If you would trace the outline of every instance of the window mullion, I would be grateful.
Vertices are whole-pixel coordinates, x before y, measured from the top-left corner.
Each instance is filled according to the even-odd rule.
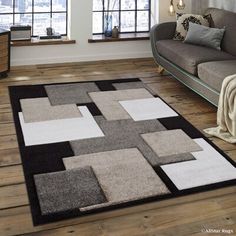
[[[32,27],[31,25],[32,29],[31,27],[32,32],[32,36],[34,36],[34,0],[32,0]]]
[[[15,22],[15,8],[16,4],[15,1],[17,0],[13,0],[13,22],[12,22],[14,26]]]
[[[50,26],[52,29],[52,0],[50,0]]]
[[[66,35],[68,35],[68,0],[66,2]],[[71,36],[72,35],[68,36],[71,37]]]
[[[148,18],[149,22],[149,32],[151,28],[151,0],[149,0],[149,16],[148,14],[149,20]]]
[[[105,12],[105,0],[102,0],[102,6],[103,4],[102,9],[103,9],[102,14],[102,33],[104,33],[104,26],[105,22],[104,24]]]
[[[137,0],[135,0],[135,34],[137,31]]]
[[[119,0],[119,30],[121,30],[121,0]]]

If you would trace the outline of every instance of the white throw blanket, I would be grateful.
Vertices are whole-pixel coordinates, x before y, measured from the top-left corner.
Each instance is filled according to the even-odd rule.
[[[203,131],[213,136],[215,136],[224,140],[227,142],[232,143],[236,143],[236,73],[235,75],[229,76],[225,78],[223,82],[218,106],[217,119],[217,123],[218,127],[206,129]]]

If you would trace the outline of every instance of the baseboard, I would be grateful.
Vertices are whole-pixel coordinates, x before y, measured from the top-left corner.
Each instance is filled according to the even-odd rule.
[[[64,57],[57,57],[39,58],[19,59],[12,59],[11,62],[11,66],[36,65],[39,64],[64,63],[69,62],[79,62],[94,61],[107,60],[122,59],[141,58],[145,58],[152,57],[152,55],[151,51],[146,51],[148,52],[136,53],[119,53],[92,55],[73,56],[71,57],[68,56]]]

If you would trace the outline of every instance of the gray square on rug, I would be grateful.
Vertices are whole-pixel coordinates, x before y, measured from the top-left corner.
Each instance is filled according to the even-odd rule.
[[[129,149],[117,150],[111,151],[78,156],[63,159],[66,169],[83,167],[88,165],[92,167],[108,201],[107,205],[115,203],[117,204],[149,197],[162,195],[170,193],[168,189],[156,173],[137,148],[131,148]]]
[[[157,120],[143,121],[136,122],[131,119],[130,120],[108,121],[103,118],[99,116],[95,118],[97,123],[104,133],[106,135],[103,137],[95,138],[79,140],[71,141],[70,143],[75,155],[77,156],[80,155],[107,151],[130,148],[137,147],[142,153],[145,157],[152,165],[163,164],[155,153],[145,142],[140,135],[143,133],[149,133],[153,132],[166,130],[164,126]]]
[[[118,90],[124,90],[131,89],[144,88],[148,90],[151,94],[155,95],[155,94],[148,85],[143,83],[144,82],[139,81],[141,82],[133,82],[117,83],[113,83],[112,85]]]
[[[72,104],[53,106],[50,103],[49,99],[45,97],[45,98],[22,99],[20,101],[23,115],[25,123],[38,122],[62,119],[77,118],[82,116],[76,104]]]
[[[119,103],[119,101],[136,99],[149,98],[153,98],[152,94],[145,89],[144,88],[141,88],[137,89],[131,89],[125,90],[109,91],[97,92],[89,93],[89,95],[100,110],[105,118],[108,120],[116,120],[131,119],[130,115],[127,112]]]
[[[35,183],[40,205],[41,211],[43,215],[46,215],[65,211],[70,210],[78,209],[82,207],[103,203],[107,201],[105,196],[99,185],[95,175],[91,167],[85,166],[83,168],[79,168],[71,170],[35,175],[34,176]]]
[[[177,155],[179,154],[201,151],[203,149],[182,130],[179,129],[175,130],[170,130],[151,133],[142,134],[141,136],[145,141],[154,151],[159,157]]]
[[[88,92],[95,92],[100,91],[96,84],[92,82],[88,82],[90,83],[76,83],[70,84],[54,85],[50,85],[44,86],[50,101],[52,105],[74,104],[76,104],[91,103],[92,101],[90,97],[88,96]]]

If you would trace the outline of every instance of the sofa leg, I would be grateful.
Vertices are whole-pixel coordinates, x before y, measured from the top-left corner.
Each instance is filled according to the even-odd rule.
[[[158,65],[158,72],[161,76],[165,71],[165,70],[162,66]]]

